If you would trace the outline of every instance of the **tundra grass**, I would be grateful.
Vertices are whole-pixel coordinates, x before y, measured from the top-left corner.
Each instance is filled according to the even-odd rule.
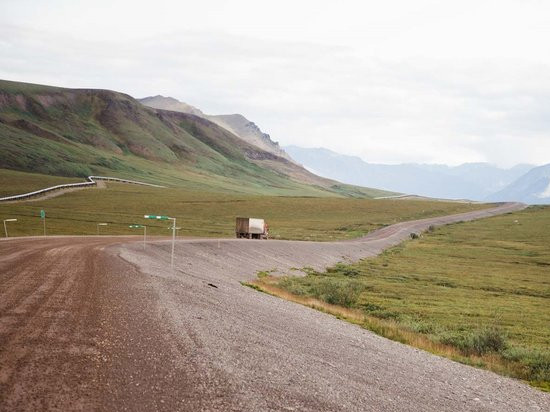
[[[9,236],[42,235],[42,224],[39,218],[41,208],[46,211],[48,235],[91,235],[97,233],[97,223],[109,223],[100,227],[100,233],[114,235],[141,234],[139,230],[127,228],[131,224],[149,224],[148,235],[169,235],[168,222],[148,221],[142,218],[144,214],[168,215],[177,218],[177,226],[181,228],[179,234],[185,236],[220,237],[234,237],[235,216],[264,218],[268,221],[271,238],[325,241],[347,239],[363,235],[377,228],[400,221],[470,211],[488,206],[472,204],[419,201],[354,199],[333,197],[302,197],[258,196],[198,191],[190,189],[157,188],[108,182],[106,189],[94,188],[80,190],[49,199],[5,204],[0,204],[0,219],[17,218],[19,222],[9,223]]]
[[[4,170],[0,170],[0,197],[1,197],[26,193],[52,186],[62,184],[84,182],[85,180],[81,178],[72,178],[56,176],[52,176],[8,170]]]
[[[531,207],[524,211],[486,219],[446,226],[427,233],[418,239],[408,241],[374,258],[366,259],[352,265],[339,264],[322,273],[308,270],[304,277],[262,277],[254,284],[270,293],[311,306],[349,320],[384,336],[469,364],[528,381],[545,390],[550,390],[550,247],[550,207]]]

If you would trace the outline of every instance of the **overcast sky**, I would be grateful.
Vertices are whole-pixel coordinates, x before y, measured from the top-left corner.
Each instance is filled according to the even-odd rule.
[[[242,113],[283,145],[329,148],[343,154],[358,155],[370,162],[389,163],[412,162],[457,164],[465,162],[486,161],[506,167],[517,163],[550,164],[550,2],[541,0],[377,1],[172,1],[48,1],[0,0],[0,78],[70,87],[110,88],[138,97],[160,94],[177,98],[211,114]]]

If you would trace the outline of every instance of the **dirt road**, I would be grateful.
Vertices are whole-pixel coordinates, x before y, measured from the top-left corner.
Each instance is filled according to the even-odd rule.
[[[160,241],[144,247],[133,238],[85,237],[11,239],[0,241],[0,410],[316,410],[427,410],[495,410],[550,410],[550,396],[511,379],[461,365],[385,339],[333,317],[241,286],[238,281],[252,279],[258,270],[311,266],[322,267],[346,259],[354,260],[374,254],[433,224],[441,224],[515,210],[523,206],[511,203],[495,210],[405,223],[387,227],[360,240],[336,243],[229,240],[186,240],[177,242],[175,270],[169,269],[169,243]]]

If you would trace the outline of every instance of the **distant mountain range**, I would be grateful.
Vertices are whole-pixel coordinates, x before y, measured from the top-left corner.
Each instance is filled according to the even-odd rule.
[[[521,164],[508,169],[504,169],[485,163],[468,163],[453,167],[444,165],[422,164],[405,164],[391,165],[367,163],[358,157],[339,154],[323,148],[303,148],[295,146],[285,146],[285,150],[291,157],[314,173],[354,185],[366,185],[392,191],[431,197],[454,199],[489,200],[497,201],[514,200],[529,203],[550,203],[550,165],[535,168],[531,165]]]

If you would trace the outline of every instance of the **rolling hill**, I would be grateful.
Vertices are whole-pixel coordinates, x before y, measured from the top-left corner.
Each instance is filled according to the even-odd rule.
[[[70,89],[0,80],[0,168],[63,176],[86,176],[92,174],[106,174],[178,187],[247,193],[285,195],[373,197],[386,193],[378,190],[355,187],[317,176],[287,159],[249,143],[222,127],[205,118],[192,114],[145,107],[131,96],[113,91],[90,89]]]
[[[403,193],[414,194],[438,198],[459,199],[484,200],[490,195],[502,189],[532,168],[532,165],[518,165],[510,169],[502,169],[486,163],[468,163],[453,167],[434,164],[403,164],[393,165],[368,163],[355,156],[342,155],[323,148],[305,148],[294,146],[289,146],[284,148],[294,159],[314,173],[351,184],[372,186]]]

